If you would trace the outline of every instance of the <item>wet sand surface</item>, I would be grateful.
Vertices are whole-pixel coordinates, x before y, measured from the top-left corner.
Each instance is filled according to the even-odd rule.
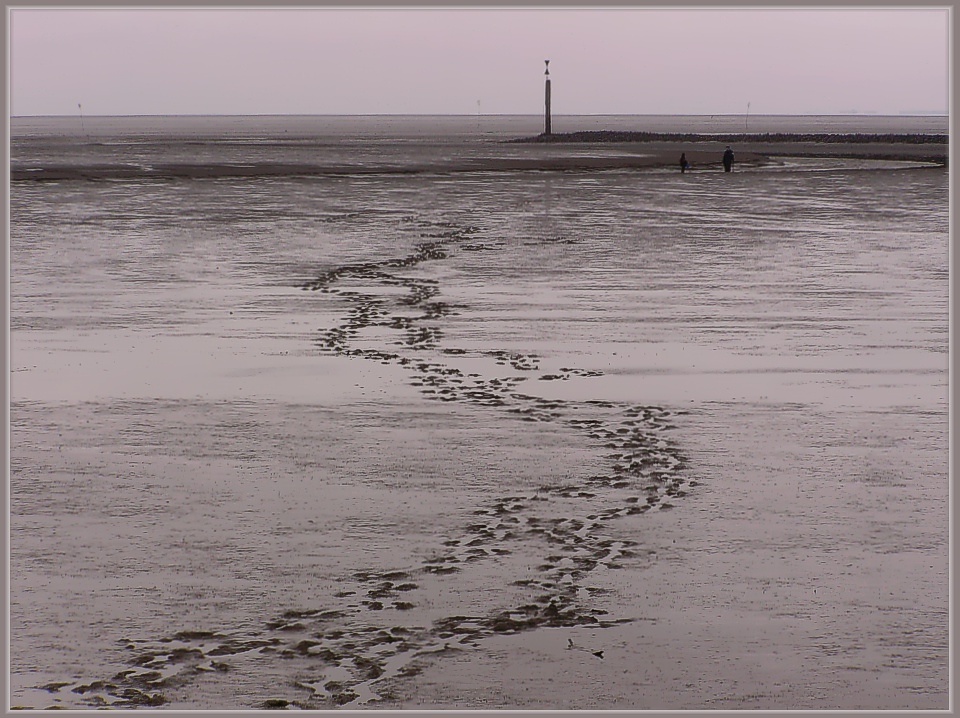
[[[676,234],[652,208],[675,201],[650,184],[623,225],[649,233],[641,257],[611,230],[585,231],[611,218],[589,211],[595,197],[633,197],[636,177],[558,178],[471,187],[431,179],[417,191],[422,215],[382,214],[373,223],[409,243],[355,250],[355,259],[317,260],[295,285],[279,282],[302,247],[270,247],[270,259],[224,247],[217,236],[192,250],[203,260],[184,274],[180,244],[161,245],[110,294],[94,260],[92,274],[34,248],[29,271],[64,280],[44,287],[21,275],[12,350],[11,462],[12,704],[31,707],[585,709],[933,709],[947,706],[946,273],[938,274],[944,218],[935,210],[943,185],[939,169],[862,170],[855,192],[914,192],[918,201],[893,224],[883,208],[850,221],[832,201],[832,177],[811,196],[797,179],[806,207],[783,230],[823,241],[824,257],[777,234],[782,210],[796,201],[790,190],[767,188],[761,175],[737,174],[735,188],[685,189],[706,208],[691,225],[711,230],[672,249]],[[494,217],[474,224],[430,205],[470,192]],[[896,246],[905,237],[927,237],[905,265]],[[709,244],[737,224],[738,246]],[[726,213],[710,215],[710,192],[721,192]],[[506,196],[518,205],[506,219],[492,211]],[[857,253],[847,244],[850,230],[865,233]],[[836,271],[852,273],[842,289],[830,288]],[[749,215],[759,193],[772,204]]]

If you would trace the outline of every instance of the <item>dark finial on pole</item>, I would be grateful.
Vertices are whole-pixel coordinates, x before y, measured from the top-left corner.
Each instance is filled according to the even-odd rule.
[[[549,60],[545,60],[546,69],[545,74],[546,78],[545,83],[545,114],[544,135],[551,135],[551,83],[549,75]]]

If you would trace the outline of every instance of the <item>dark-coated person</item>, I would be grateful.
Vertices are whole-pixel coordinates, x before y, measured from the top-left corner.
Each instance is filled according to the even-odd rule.
[[[722,161],[725,172],[731,172],[734,162],[734,154],[730,146],[727,146],[725,151],[723,155]]]

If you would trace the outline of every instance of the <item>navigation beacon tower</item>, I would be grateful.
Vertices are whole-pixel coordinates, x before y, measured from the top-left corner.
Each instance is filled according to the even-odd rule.
[[[545,60],[546,69],[545,72],[545,114],[544,135],[551,135],[551,83],[549,73],[549,60]]]

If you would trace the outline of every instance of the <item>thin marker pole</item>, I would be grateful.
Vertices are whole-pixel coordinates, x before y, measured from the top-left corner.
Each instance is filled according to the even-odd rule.
[[[544,135],[551,135],[551,81],[549,75],[549,60],[545,60],[546,69],[545,72],[546,77],[545,84],[545,116]]]

